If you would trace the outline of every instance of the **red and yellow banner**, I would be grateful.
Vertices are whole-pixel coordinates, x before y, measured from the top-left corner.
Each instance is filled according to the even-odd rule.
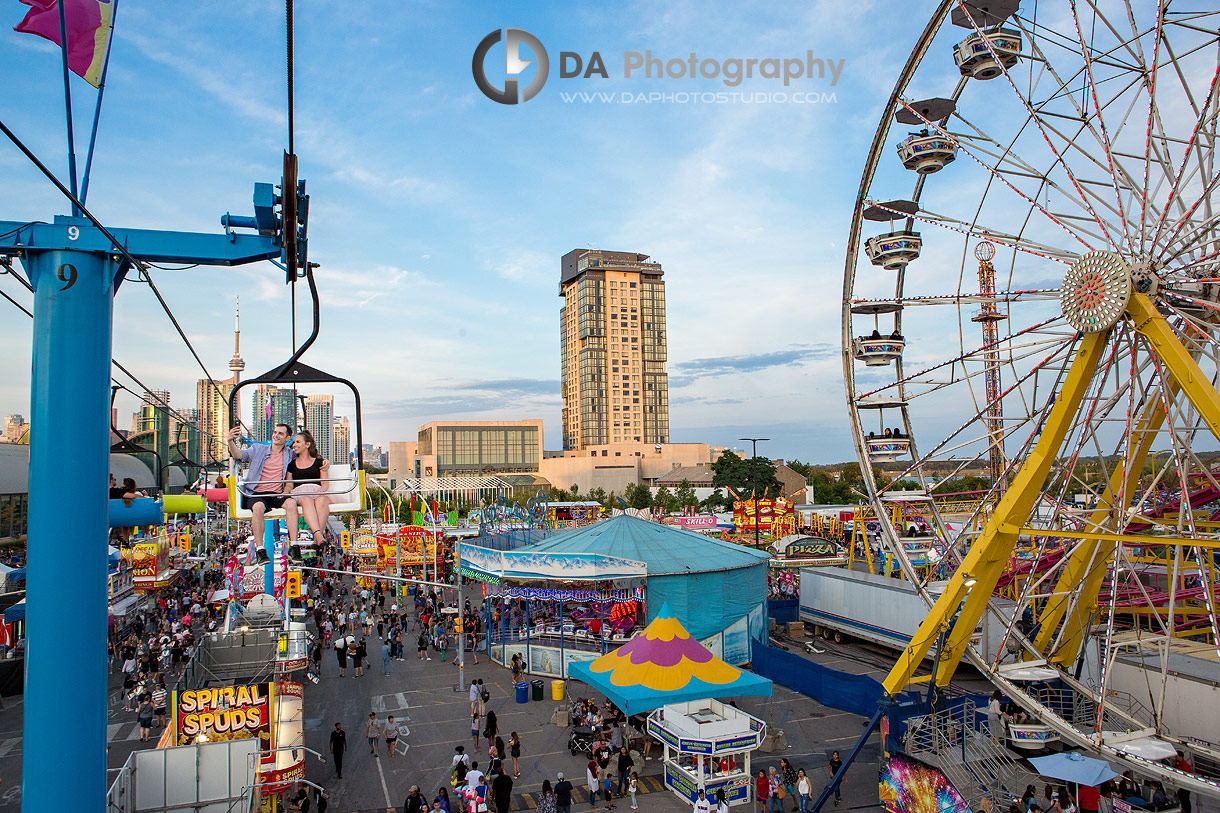
[[[259,751],[269,751],[272,746],[272,727],[271,712],[275,684],[264,682],[255,685],[179,691],[174,692],[171,730],[175,732],[175,746],[205,741],[238,740],[257,736],[260,740]]]
[[[736,501],[734,505],[733,518],[737,531],[753,530],[757,527],[762,530],[769,532],[775,519],[786,517],[794,513],[794,507],[791,502],[783,498]]]

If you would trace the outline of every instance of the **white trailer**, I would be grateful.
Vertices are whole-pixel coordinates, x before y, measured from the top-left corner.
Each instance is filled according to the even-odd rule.
[[[896,650],[904,650],[928,613],[928,606],[909,581],[836,567],[801,570],[800,589],[800,618],[821,634],[838,642],[855,639],[874,643]],[[976,630],[971,644],[988,658],[994,657],[1003,639],[1005,624],[990,611]],[[929,590],[934,596],[940,594],[945,582],[929,583]],[[934,656],[934,647],[927,656]]]

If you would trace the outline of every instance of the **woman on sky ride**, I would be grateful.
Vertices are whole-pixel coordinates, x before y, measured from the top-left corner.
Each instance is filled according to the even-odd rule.
[[[297,458],[288,466],[287,479],[287,489],[296,501],[316,541],[323,542],[329,517],[330,499],[323,484],[328,482],[330,465],[328,461],[320,457],[315,440],[309,430],[302,430],[295,435],[291,446]]]

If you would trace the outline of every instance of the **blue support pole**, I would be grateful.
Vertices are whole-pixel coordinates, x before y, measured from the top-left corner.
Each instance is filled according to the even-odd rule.
[[[23,715],[22,808],[37,813],[64,809],[66,777],[71,777],[72,795],[80,810],[102,810],[106,790],[107,562],[108,493],[104,487],[109,468],[109,394],[114,287],[119,264],[103,253],[30,249],[22,262],[34,287],[27,577],[27,648],[25,664],[25,702],[29,710],[59,709],[73,727],[72,746],[66,747],[62,731],[34,712]],[[71,629],[71,667],[65,664],[64,639]],[[69,479],[80,486],[64,493]]]

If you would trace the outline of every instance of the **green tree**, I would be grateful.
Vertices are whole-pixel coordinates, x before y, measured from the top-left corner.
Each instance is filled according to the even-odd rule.
[[[989,491],[992,484],[991,478],[971,475],[942,480],[931,491],[943,494],[972,491]]]
[[[643,509],[650,508],[653,502],[650,490],[647,486],[637,483],[628,485],[624,494],[624,499],[631,508]]]
[[[684,478],[680,483],[675,493],[676,499],[680,507],[695,506],[700,503],[688,479]]]
[[[787,463],[790,469],[805,477],[808,482],[818,470],[814,466],[802,462],[798,460],[794,460]]]
[[[734,501],[732,497],[719,491],[714,493],[699,504],[702,510],[710,512],[716,512],[731,511],[733,507]]]
[[[717,486],[726,486],[730,488],[744,499],[754,496],[761,498],[768,496],[777,497],[782,494],[782,485],[777,478],[775,466],[770,460],[762,457],[744,459],[730,451],[725,451],[711,467],[714,473],[713,484]]]
[[[676,511],[680,509],[680,505],[674,495],[670,492],[666,486],[661,486],[653,496],[652,499],[654,505],[663,507],[666,512]]]

